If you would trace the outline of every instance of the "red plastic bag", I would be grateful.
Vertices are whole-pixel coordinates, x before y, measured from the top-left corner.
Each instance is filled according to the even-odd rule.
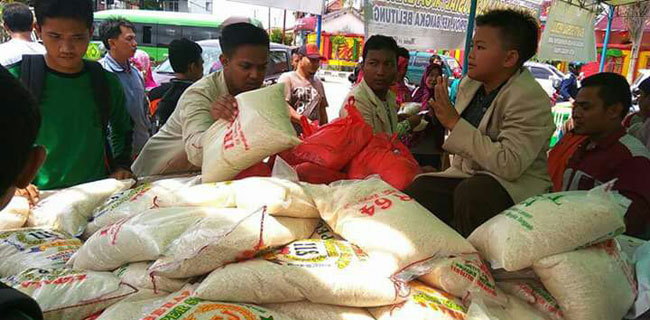
[[[339,180],[343,180],[347,178],[346,174],[341,172],[326,168],[310,162],[304,162],[294,167],[299,177],[300,181],[306,182],[314,184],[328,184]]]
[[[342,170],[356,154],[360,152],[372,138],[373,132],[372,128],[366,124],[361,114],[354,106],[354,100],[352,98],[345,107],[348,113],[347,117],[337,119],[330,123],[316,129],[310,135],[306,134],[302,144],[293,149],[291,153],[304,162],[311,162],[326,168],[338,171]]]
[[[394,136],[392,138],[385,134],[381,133],[374,136],[365,148],[355,157],[351,160],[348,170],[348,178],[353,179],[363,179],[374,174],[379,174],[382,179],[399,190],[403,190],[409,186],[420,171],[419,165],[404,144]]]
[[[247,169],[246,169],[238,174],[233,180],[238,180],[250,177],[271,177],[272,173],[270,167],[266,164],[263,162],[261,162]]]

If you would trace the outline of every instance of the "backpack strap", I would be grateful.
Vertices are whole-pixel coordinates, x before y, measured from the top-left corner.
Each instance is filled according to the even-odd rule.
[[[42,97],[44,85],[45,73],[46,67],[44,55],[23,55],[21,63],[20,78],[23,83],[32,94],[36,100],[37,104],[40,104]]]

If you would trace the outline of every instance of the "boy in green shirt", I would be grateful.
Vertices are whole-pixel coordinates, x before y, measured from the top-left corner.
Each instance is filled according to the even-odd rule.
[[[23,61],[8,69],[12,74],[21,79],[36,97],[42,116],[42,124],[36,143],[45,147],[48,157],[33,182],[39,189],[57,189],[105,178],[109,176],[120,179],[131,177],[130,164],[132,124],[124,104],[124,92],[116,76],[104,71],[97,63],[82,60],[94,29],[92,5],[91,0],[39,0],[35,5],[37,28],[47,52],[43,58],[24,55]]]

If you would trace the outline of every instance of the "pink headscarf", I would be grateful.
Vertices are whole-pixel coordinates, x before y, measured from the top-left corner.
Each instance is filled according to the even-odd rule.
[[[131,61],[135,67],[143,73],[144,77],[145,85],[145,89],[149,90],[158,86],[158,85],[153,78],[152,74],[152,70],[150,58],[148,54],[144,51],[138,49],[133,57]]]

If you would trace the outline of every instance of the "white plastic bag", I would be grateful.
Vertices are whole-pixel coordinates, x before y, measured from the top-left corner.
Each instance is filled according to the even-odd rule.
[[[315,320],[319,319],[336,320],[376,320],[367,310],[361,308],[345,307],[321,304],[318,304],[306,301],[278,304],[273,304],[261,305],[266,309],[283,314],[294,320]]]
[[[617,243],[613,240],[607,241],[587,248],[547,257],[536,262],[533,267],[544,286],[556,299],[561,307],[566,320],[580,320],[584,319],[597,320],[621,319],[628,311],[633,304],[636,296],[636,285],[632,269],[627,262],[622,259]]]
[[[29,268],[39,268],[48,269],[61,268],[67,263],[70,258],[82,245],[81,241],[63,232],[42,228],[27,228],[23,229],[17,229],[0,231],[0,276],[6,277],[16,275]]]
[[[614,237],[625,230],[624,216],[630,201],[614,191],[607,191],[611,185],[607,184],[588,191],[572,191],[536,196],[516,205],[491,219],[475,230],[468,238],[494,269],[502,268],[508,271],[515,271],[530,267],[535,261],[548,256],[568,251]]]
[[[127,263],[134,262],[155,260],[165,251],[170,243],[191,226],[204,217],[210,215],[216,209],[198,208],[169,208],[148,210],[133,217],[122,220],[117,223],[103,228],[89,238],[67,264],[73,264],[75,269],[102,271],[111,271]]]
[[[498,286],[505,292],[526,302],[539,311],[543,313],[551,320],[564,320],[564,315],[559,304],[555,298],[544,288],[542,284],[537,281],[531,280],[505,280],[507,281],[498,282]]]
[[[202,139],[203,151],[203,158],[202,173],[204,182],[214,182],[230,180],[242,171],[260,162],[265,158],[301,144],[290,121],[289,110],[284,97],[284,84],[277,84],[272,86],[240,94],[236,96],[239,111],[234,122],[217,121],[205,132]]]
[[[638,296],[632,308],[626,317],[626,319],[635,319],[644,314],[650,309],[650,242],[648,241],[636,249],[634,256],[636,275],[638,286]]]
[[[142,184],[134,188],[117,193],[112,196],[99,207],[94,210],[90,219],[87,227],[82,237],[86,239],[103,227],[113,224],[120,220],[133,216],[146,210],[160,207],[167,203],[173,204],[175,201],[175,192],[183,188],[196,184],[200,179],[200,177],[182,177],[178,178],[158,180],[154,182]]]
[[[155,292],[161,291],[170,293],[180,290],[184,285],[188,283],[189,279],[173,279],[151,274],[148,270],[152,263],[150,262],[138,262],[127,264],[117,269],[113,272],[121,281],[139,289],[141,288],[154,290]]]
[[[113,194],[131,187],[135,182],[134,180],[127,180],[106,179],[83,184],[61,190],[40,201],[33,209],[31,214],[27,222],[27,227],[48,227],[63,231],[75,236],[81,235],[86,227],[93,210],[100,205]]]
[[[18,196],[14,196],[8,204],[4,209],[0,210],[0,230],[4,230],[11,229],[20,228],[24,226],[29,216],[31,211],[29,202],[27,198]]]
[[[229,263],[252,258],[260,252],[269,249],[281,246],[296,240],[308,237],[314,231],[318,219],[303,219],[279,217],[274,217],[267,214],[263,207],[253,211],[247,211],[236,209],[219,209],[190,228],[176,239],[162,257],[151,266],[150,271],[154,274],[174,278],[184,278],[206,274]]]
[[[390,278],[393,267],[377,264],[357,247],[344,241],[312,239],[297,241],[283,248],[267,254],[260,258],[227,265],[212,272],[197,289],[196,296],[207,300],[258,303],[262,304],[294,302],[306,300],[317,303],[356,307],[381,306],[400,302],[395,285]]]
[[[416,281],[409,283],[410,290],[410,294],[407,300],[402,304],[392,306],[388,306],[369,309],[370,313],[378,320],[460,320],[465,319],[465,315],[467,310],[459,299],[443,291],[434,289]]]

